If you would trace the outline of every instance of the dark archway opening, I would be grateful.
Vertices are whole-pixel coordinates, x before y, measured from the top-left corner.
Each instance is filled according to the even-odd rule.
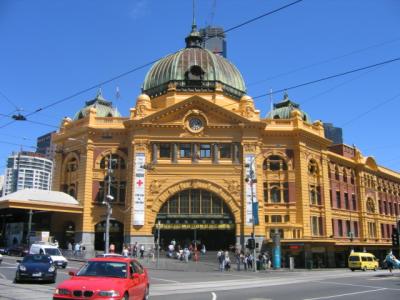
[[[160,243],[165,250],[174,239],[179,247],[186,247],[196,242],[197,245],[204,244],[207,250],[214,250],[227,249],[236,243],[234,218],[230,210],[221,197],[214,193],[200,189],[188,189],[177,193],[168,199],[161,208],[157,216],[156,225],[154,229],[156,239],[157,237],[157,229],[158,225],[160,229]]]
[[[124,237],[123,235],[124,231],[124,227],[123,223],[111,219],[110,224],[109,237],[110,243],[115,245],[115,252],[121,252],[123,244]],[[104,251],[105,243],[106,222],[102,221],[95,225],[95,250]]]

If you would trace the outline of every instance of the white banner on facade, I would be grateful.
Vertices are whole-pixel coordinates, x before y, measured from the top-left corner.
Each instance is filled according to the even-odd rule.
[[[253,183],[253,190],[252,192],[251,184],[251,180],[247,180],[245,187],[246,211],[246,225],[252,225],[253,223],[253,208],[254,204],[252,203],[258,203],[257,198],[256,185],[257,184]],[[253,175],[253,179],[257,178],[256,177],[255,162],[254,157],[256,156],[253,154],[246,154],[245,157],[246,175],[245,173],[246,178],[252,178],[251,174],[250,173],[250,164],[252,164],[251,168],[252,168],[254,174]],[[252,200],[252,196],[253,194],[253,198]]]
[[[143,167],[145,164],[145,153],[135,153],[135,159],[133,185],[133,225],[145,225],[145,170]]]

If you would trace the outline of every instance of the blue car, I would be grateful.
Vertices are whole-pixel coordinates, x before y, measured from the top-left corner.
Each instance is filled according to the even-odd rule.
[[[15,278],[15,283],[18,283],[22,281],[47,281],[52,283],[56,283],[57,269],[49,255],[34,254],[36,255],[29,255],[25,256],[23,260],[17,260],[19,263],[16,273]]]

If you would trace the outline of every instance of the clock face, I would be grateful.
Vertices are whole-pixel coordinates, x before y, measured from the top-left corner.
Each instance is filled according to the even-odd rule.
[[[198,131],[203,128],[203,123],[201,119],[197,118],[191,118],[189,121],[189,126],[192,130],[197,131]]]

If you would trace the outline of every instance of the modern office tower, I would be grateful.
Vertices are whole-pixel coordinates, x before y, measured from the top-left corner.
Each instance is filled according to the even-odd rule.
[[[216,54],[222,55],[222,56],[226,58],[227,56],[227,45],[225,37],[226,37],[224,31],[222,27],[214,27],[208,26],[208,27],[201,29],[200,30],[200,34],[203,40],[202,43],[204,48],[209,50]]]
[[[54,131],[48,133],[37,138],[37,151],[35,152],[45,155],[46,158],[53,160],[54,158],[55,151],[55,147],[53,143],[52,142],[52,134],[56,133]]]
[[[342,128],[336,127],[331,123],[324,123],[323,125],[324,127],[325,137],[333,141],[333,144],[343,144]]]
[[[3,194],[3,196],[19,190],[29,188],[34,189],[51,190],[53,164],[52,160],[48,159],[42,154],[31,152],[21,151],[23,152],[14,152],[8,157],[5,175]]]

